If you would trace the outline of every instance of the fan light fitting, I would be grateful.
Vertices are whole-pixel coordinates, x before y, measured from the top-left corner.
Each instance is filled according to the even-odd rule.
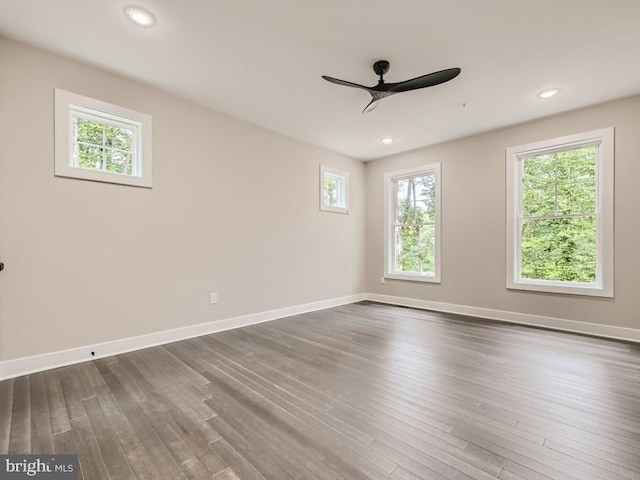
[[[327,76],[322,76],[325,80],[339,85],[362,89],[367,91],[372,97],[370,102],[365,108],[362,113],[366,113],[376,108],[379,101],[394,94],[438,85],[449,81],[458,76],[461,72],[461,68],[451,68],[439,71],[397,83],[385,83],[384,76],[389,69],[390,63],[386,60],[379,60],[373,64],[374,73],[380,77],[377,85],[369,87]]]
[[[550,98],[557,95],[560,91],[558,88],[551,88],[553,89],[548,89],[543,91],[538,94],[538,97],[543,98]]]
[[[381,139],[381,142],[386,145],[388,145],[392,144],[394,140],[393,139],[392,137],[385,137]]]
[[[154,16],[146,10],[140,7],[134,6],[130,6],[125,9],[125,13],[127,17],[138,25],[146,27],[150,27],[155,25],[156,21]]]

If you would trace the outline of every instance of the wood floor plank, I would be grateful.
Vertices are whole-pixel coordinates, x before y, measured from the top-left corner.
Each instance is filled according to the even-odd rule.
[[[197,458],[193,458],[181,466],[186,475],[190,480],[195,480],[207,478],[211,478],[211,476],[207,470]]]
[[[0,382],[0,453],[76,453],[80,455],[81,480],[141,479],[294,480],[640,480],[640,345],[369,302],[360,302],[160,346]]]
[[[220,456],[215,452],[213,448],[209,444],[209,450],[197,458],[200,462],[206,469],[209,476],[215,476],[219,474],[227,468],[226,464]],[[215,441],[211,444],[215,443]]]
[[[227,423],[245,439],[250,446],[256,445],[275,461],[294,478],[304,478],[326,480],[330,480],[340,476],[340,471],[327,456],[332,454],[324,448],[316,448],[312,438],[308,437],[304,431],[300,432],[293,426],[278,419],[277,425],[271,421],[271,414],[261,408],[256,409],[253,403],[244,399],[238,402],[238,395],[231,389],[225,386],[219,389],[219,394],[209,400],[216,405],[220,412],[225,412],[222,416]],[[209,421],[218,426],[222,420],[220,415]]]
[[[285,472],[282,478],[302,478],[326,480],[331,479],[331,473],[325,468],[318,468],[313,461],[314,457],[305,453],[300,446],[286,441],[279,432],[272,432],[267,424],[240,405],[234,402],[232,398],[222,394],[210,399],[225,413],[209,420],[221,433],[234,449],[241,452],[256,465],[265,461],[260,458],[260,454],[266,455],[270,461],[274,463]],[[264,476],[269,476],[269,472],[263,472]]]
[[[78,375],[76,366],[72,366],[56,370],[60,380],[64,401],[67,411],[67,416],[69,421],[86,416],[86,412],[82,403],[83,396],[89,398],[86,394],[86,388],[81,384],[82,380]]]
[[[158,387],[144,376],[146,362],[138,356],[133,357],[139,361],[135,362],[122,359],[122,363],[127,369],[127,376],[136,383],[137,387],[144,395],[145,400],[137,402],[158,434],[173,454],[179,464],[200,455],[199,450],[192,448],[199,444],[204,447],[210,442],[219,438],[219,434],[213,430],[209,424],[189,407],[185,407],[182,403],[182,393],[166,384],[162,387]]]
[[[78,454],[78,450],[73,437],[73,433],[70,428],[69,430],[55,434],[53,435],[53,439],[54,451],[51,453],[60,454]],[[79,464],[78,475],[78,480],[85,480],[85,478],[80,465]]]
[[[45,454],[53,452],[53,441],[47,389],[45,381],[45,373],[40,372],[29,376],[30,386],[31,447],[32,452]]]
[[[292,436],[303,445],[312,445],[315,452],[322,456],[324,462],[331,468],[335,467],[339,471],[347,470],[352,479],[365,478],[389,478],[385,474],[385,469],[392,470],[396,466],[391,462],[375,462],[369,461],[375,457],[370,450],[357,448],[353,445],[345,446],[345,436],[335,437],[326,431],[318,422],[314,422],[308,419],[311,423],[302,420],[295,415],[276,403],[259,394],[235,378],[224,374],[222,370],[205,372],[205,376],[220,389],[226,389],[229,395],[234,396],[245,403],[259,417],[274,427]]]
[[[126,417],[118,405],[108,386],[106,384],[95,387],[96,397],[103,411],[111,423],[116,438],[126,458],[129,465],[137,479],[152,480],[160,476],[144,448],[138,438],[137,432],[132,428]]]
[[[468,450],[468,444],[463,448],[457,447],[436,437],[423,434],[410,433],[407,429],[398,428],[397,422],[385,422],[378,418],[361,416],[362,412],[352,411],[352,413],[361,414],[360,418],[337,409],[332,409],[331,413],[341,418],[359,428],[370,433],[383,444],[393,446],[399,441],[428,454],[438,451],[438,456],[444,456],[451,455],[460,460],[476,467],[494,476],[498,476],[502,469],[501,465],[505,462],[503,458],[478,448]]]
[[[73,419],[71,422],[73,439],[79,456],[80,467],[84,477],[93,480],[109,480],[109,475],[99,446],[87,416],[82,416]]]
[[[30,389],[29,376],[15,378],[13,391],[12,414],[8,453],[11,454],[26,454],[31,452],[31,419],[30,396]]]
[[[324,434],[330,437],[336,444],[352,451],[388,474],[396,467],[395,463],[381,459],[364,446],[370,444],[373,438],[354,429],[344,422],[332,421],[332,417],[312,403],[305,402],[286,391],[274,389],[273,385],[251,371],[238,364],[232,364],[222,356],[212,353],[216,366],[240,383],[299,419],[313,428],[320,434]]]
[[[241,453],[246,459],[260,471],[262,475],[269,479],[294,480],[297,478],[314,478],[307,470],[300,476],[301,467],[293,476],[288,473],[288,467],[292,466],[286,460],[279,457],[284,467],[273,461],[267,453],[273,450],[264,448],[263,444],[259,444],[256,442],[250,442],[239,433],[235,429],[218,417],[213,417],[210,421],[222,435],[222,436],[236,451]]]
[[[240,454],[223,438],[211,444],[216,453],[220,456],[233,472],[237,474],[242,480],[267,480],[251,463]]]
[[[380,443],[376,440],[373,445],[374,450],[398,464],[398,466],[412,473],[417,477],[426,479],[439,480],[451,479],[455,473],[454,470],[439,462],[419,462],[410,457],[403,452],[399,451]],[[428,463],[428,465],[423,464]]]
[[[102,457],[108,473],[109,479],[114,480],[125,480],[133,477],[133,472],[118,440],[111,423],[98,402],[97,398],[93,397],[83,401],[86,412],[93,431]]]
[[[230,469],[225,469],[225,470],[221,472],[213,478],[215,479],[213,480],[242,480]]]
[[[107,375],[104,378],[119,406],[153,464],[162,475],[157,478],[180,479],[185,480],[186,476],[174,459],[167,447],[147,419],[141,407],[135,400],[136,397],[128,391],[115,375]]]
[[[7,454],[9,450],[9,444],[11,428],[11,422],[13,399],[14,378],[6,381],[0,382],[0,454]]]
[[[59,372],[55,370],[46,373],[45,378],[47,389],[47,394],[52,434],[55,435],[64,432],[69,431],[71,428],[68,412],[58,373]]]

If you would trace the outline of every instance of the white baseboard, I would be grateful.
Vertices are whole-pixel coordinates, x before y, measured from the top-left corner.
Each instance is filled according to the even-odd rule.
[[[32,373],[87,361],[186,339],[287,317],[361,301],[366,299],[366,294],[357,294],[279,309],[220,320],[133,337],[92,345],[0,362],[0,380],[12,378]],[[95,352],[95,357],[90,357],[90,352]]]
[[[395,305],[470,316],[512,323],[546,328],[562,331],[585,334],[640,343],[640,329],[634,329],[535,315],[417,299],[369,293],[364,293],[326,300],[210,322],[92,345],[0,362],[0,380],[12,378],[32,373],[123,353],[250,325],[366,300]],[[95,357],[88,358],[91,351],[95,352]]]
[[[633,342],[640,342],[640,329],[635,329],[598,324],[558,318],[468,306],[410,298],[369,293],[365,295],[368,300],[383,303],[449,313],[465,315],[511,323],[540,327],[561,331],[577,333]]]

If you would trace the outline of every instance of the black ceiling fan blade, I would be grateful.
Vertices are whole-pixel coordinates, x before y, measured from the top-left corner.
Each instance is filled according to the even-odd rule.
[[[386,91],[389,92],[398,93],[433,86],[447,82],[458,76],[461,72],[461,68],[451,68],[441,71],[435,72],[408,80],[401,82],[390,84],[386,84],[387,88]]]
[[[367,91],[371,91],[371,88],[369,87],[346,81],[323,75],[322,78],[329,82],[344,86],[363,89]]]
[[[376,98],[374,96],[368,105],[363,109],[362,114],[368,113],[376,109],[378,105],[380,98]]]

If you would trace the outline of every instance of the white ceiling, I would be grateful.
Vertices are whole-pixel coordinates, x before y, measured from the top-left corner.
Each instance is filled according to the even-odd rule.
[[[0,34],[131,77],[211,108],[285,134],[359,159],[368,160],[609,100],[640,93],[640,0],[305,0],[0,0]],[[320,78],[324,74],[373,87],[378,79],[370,68],[377,59],[389,59],[391,68],[385,79],[392,83],[450,67],[461,67],[462,75],[448,83],[383,99],[373,113],[360,114],[370,97],[366,92],[331,84]],[[124,16],[124,7],[132,3],[146,8],[154,14],[158,24],[152,28],[137,27]],[[545,101],[535,94],[551,86],[561,88],[561,95]],[[391,135],[396,141],[390,146],[381,145],[380,139]]]

